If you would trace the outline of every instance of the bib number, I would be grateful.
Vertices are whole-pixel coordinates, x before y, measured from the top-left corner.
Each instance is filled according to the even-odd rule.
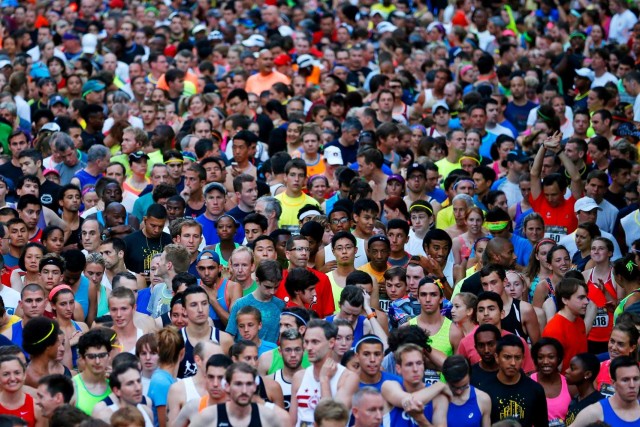
[[[428,369],[425,372],[424,378],[424,382],[427,387],[435,383],[440,382],[440,375],[437,371]]]
[[[593,327],[602,328],[607,328],[609,325],[609,315],[606,309],[600,308],[599,308],[597,312],[597,314],[593,322]]]

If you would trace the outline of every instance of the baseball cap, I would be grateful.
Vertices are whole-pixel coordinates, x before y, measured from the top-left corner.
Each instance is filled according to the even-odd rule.
[[[371,17],[378,15],[384,19],[388,18],[387,17],[387,14],[384,12],[380,10],[375,10],[371,12]]]
[[[207,38],[209,41],[216,40],[222,40],[224,39],[224,35],[218,30],[215,30],[210,33],[209,34]]]
[[[138,161],[144,158],[148,160],[149,160],[149,156],[145,153],[142,151],[135,151],[137,152],[130,153],[128,157],[130,163]]]
[[[432,107],[432,115],[436,115],[435,114],[438,108],[444,108],[448,113],[450,110],[448,104],[444,101],[437,101]]]
[[[191,31],[192,35],[194,35],[200,32],[203,32],[207,30],[207,28],[205,25],[201,24],[197,24]]]
[[[279,66],[289,65],[293,62],[290,56],[286,54],[279,54],[274,60],[274,65]]]
[[[590,69],[588,68],[581,68],[577,70],[576,69],[576,74],[580,77],[586,78],[592,81],[594,80],[595,76],[594,72]]]
[[[401,175],[395,174],[391,174],[393,175],[389,175],[387,179],[387,182],[392,181],[396,181],[403,185],[405,184],[405,180]]]
[[[380,234],[372,236],[368,241],[367,244],[367,248],[371,247],[373,243],[378,242],[383,242],[388,246],[390,246],[390,241],[387,236]]]
[[[574,212],[578,212],[580,211],[587,212],[591,211],[595,209],[602,210],[593,198],[587,197],[582,197],[575,202],[574,207]]]
[[[60,95],[53,95],[49,100],[48,106],[51,107],[57,104],[63,104],[64,106],[68,106],[68,102],[67,99]]]
[[[0,69],[2,69],[6,67],[7,66],[12,66],[12,62],[6,59],[2,59],[4,60],[0,60]]]
[[[43,172],[43,176],[48,176],[46,175],[52,174],[56,175],[60,177],[60,172],[55,169],[45,169]]]
[[[242,40],[242,45],[246,47],[260,47],[260,48],[264,47],[266,43],[265,39],[262,35],[256,34],[252,34],[249,38],[243,41]]]
[[[312,66],[315,64],[315,60],[314,60],[313,56],[312,56],[308,54],[304,54],[299,56],[296,60],[296,62],[299,67],[300,68],[304,68]]]
[[[94,55],[96,51],[98,42],[98,37],[93,34],[88,33],[82,36],[82,47],[83,53]]]
[[[426,168],[422,165],[418,163],[412,163],[407,169],[407,178],[409,178],[413,173],[413,172],[417,171],[419,172],[426,177]]]
[[[72,32],[65,32],[62,37],[63,40],[80,40],[80,37],[76,34]]]
[[[206,249],[199,253],[195,263],[199,263],[202,259],[210,259],[212,260],[219,265],[220,263],[220,259],[219,255],[213,250],[211,249]]]
[[[104,83],[98,80],[89,80],[83,85],[82,90],[82,96],[84,97],[88,94],[92,92],[98,92],[103,91],[106,87]]]
[[[529,162],[530,158],[530,157],[523,152],[519,150],[513,150],[508,153],[507,157],[507,161],[515,161],[521,163],[525,163]]]
[[[60,132],[61,130],[60,126],[57,123],[53,122],[49,122],[45,124],[44,124],[39,131],[40,132],[46,131],[51,132]]]
[[[339,148],[334,146],[329,146],[324,149],[324,156],[328,164],[334,166],[340,165],[344,165],[344,161],[341,152]]]
[[[377,25],[376,30],[379,34],[381,34],[389,32],[393,32],[398,28],[390,22],[384,21],[382,22],[381,22]]]
[[[210,192],[214,190],[218,190],[219,191],[225,195],[227,194],[227,191],[225,187],[220,183],[215,182],[211,182],[204,187],[203,193],[205,196]]]

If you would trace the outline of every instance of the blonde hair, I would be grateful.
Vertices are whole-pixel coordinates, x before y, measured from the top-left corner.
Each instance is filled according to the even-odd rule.
[[[137,408],[126,406],[127,407],[122,407],[115,411],[110,418],[110,422],[112,427],[145,427],[145,420],[141,412]]]

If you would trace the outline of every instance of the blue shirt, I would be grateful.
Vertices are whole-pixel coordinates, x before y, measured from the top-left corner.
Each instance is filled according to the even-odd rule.
[[[506,109],[504,114],[505,118],[511,122],[517,130],[518,134],[524,132],[527,127],[527,119],[530,111],[538,105],[528,100],[524,106],[518,106],[512,102],[509,102]]]
[[[205,239],[206,245],[213,245],[219,243],[220,241],[215,225],[215,222],[206,217],[205,214],[202,214],[195,219],[202,225],[202,237]],[[243,243],[245,234],[243,226],[239,224],[239,227],[234,237],[234,242],[240,245]]]
[[[370,386],[375,388],[379,391],[381,391],[382,384],[386,381],[390,380],[395,381],[399,383],[402,383],[402,378],[396,375],[388,373],[382,370],[381,374],[381,378],[378,382],[371,384],[360,382],[360,388],[367,386]]]
[[[262,328],[260,329],[259,336],[263,341],[273,342],[277,342],[279,338],[279,323],[280,315],[285,306],[285,302],[278,298],[274,297],[268,302],[259,301],[254,297],[253,292],[247,295],[238,299],[232,307],[227,326],[226,332],[235,337],[238,333],[237,324],[237,313],[242,307],[249,306],[255,307],[261,312],[262,320]]]
[[[440,203],[444,202],[447,198],[447,196],[445,192],[438,186],[432,191],[427,193],[428,196],[431,197]]]
[[[154,426],[159,427],[157,408],[163,406],[167,406],[167,399],[170,386],[178,381],[168,372],[161,369],[156,369],[152,375],[149,388],[148,395],[153,401]]]
[[[150,313],[147,308],[151,297],[151,288],[146,288],[139,290],[137,294],[136,311],[143,314],[150,315]]]
[[[268,341],[262,340],[260,345],[258,349],[258,356],[262,355],[264,353],[277,348],[277,344]]]
[[[491,152],[491,148],[495,141],[496,141],[497,137],[496,135],[489,132],[487,132],[485,136],[482,138],[481,145],[479,150],[479,154],[483,157],[490,159],[492,159]]]

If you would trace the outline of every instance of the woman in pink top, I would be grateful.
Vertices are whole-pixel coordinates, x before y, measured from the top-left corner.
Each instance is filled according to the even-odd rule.
[[[564,349],[560,342],[554,338],[549,338],[545,337],[540,339],[531,349],[532,357],[536,366],[537,372],[531,375],[532,379],[542,385],[545,391],[547,406],[549,425],[562,425],[567,414],[569,404],[571,401],[571,397],[565,377],[560,374],[559,368],[564,356]]]
[[[602,362],[600,367],[600,371],[596,379],[596,389],[607,397],[611,397],[615,392],[613,388],[609,368],[612,360],[621,356],[630,356],[636,358],[639,336],[640,334],[635,326],[628,322],[619,322],[613,327],[608,344],[609,360]]]

